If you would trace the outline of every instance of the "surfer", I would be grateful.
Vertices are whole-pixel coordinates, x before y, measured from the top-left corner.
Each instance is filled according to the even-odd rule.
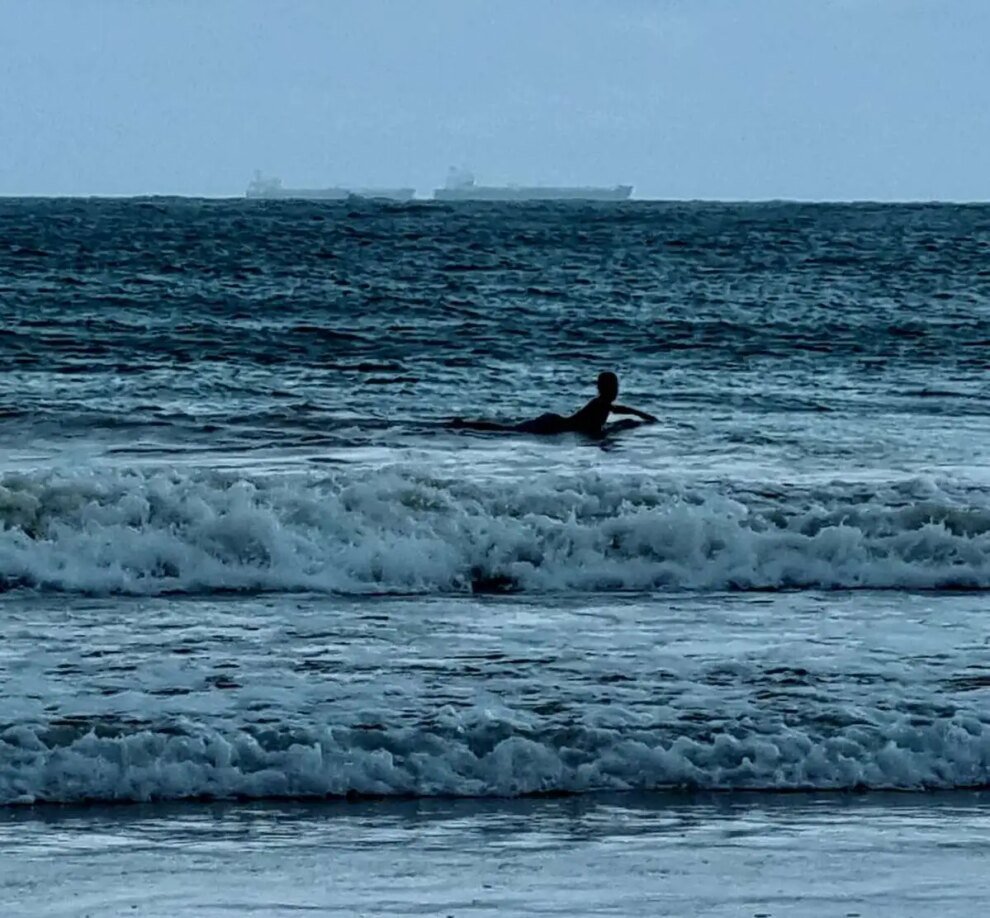
[[[546,413],[536,418],[513,425],[479,420],[465,420],[457,417],[450,423],[454,428],[487,431],[519,432],[545,435],[568,433],[578,433],[593,437],[602,435],[604,426],[610,413],[630,415],[646,422],[657,422],[657,418],[645,412],[614,403],[620,387],[615,373],[606,371],[599,374],[597,381],[598,395],[571,416],[564,416],[554,413]]]

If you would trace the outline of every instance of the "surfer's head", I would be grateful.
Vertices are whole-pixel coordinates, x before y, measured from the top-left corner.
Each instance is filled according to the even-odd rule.
[[[597,381],[597,386],[599,395],[610,403],[614,401],[618,394],[619,386],[618,379],[615,373],[608,371],[599,374]]]

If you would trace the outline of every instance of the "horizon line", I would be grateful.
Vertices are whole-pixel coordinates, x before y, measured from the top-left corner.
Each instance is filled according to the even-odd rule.
[[[617,205],[636,203],[776,204],[875,204],[906,205],[929,204],[990,205],[990,197],[969,199],[949,197],[882,198],[856,197],[819,198],[815,197],[711,197],[703,196],[643,197],[635,196],[619,201],[602,201],[578,198],[569,199],[491,200],[478,200],[448,201],[415,196],[405,201],[381,201],[390,204],[438,204],[458,206],[481,204],[515,205],[536,203],[549,204],[574,204],[587,203]],[[159,192],[129,193],[14,193],[0,192],[0,200],[146,200],[150,199],[218,201],[249,201],[261,203],[298,203],[336,205],[351,203],[356,199],[362,201],[380,201],[376,199],[355,194],[347,198],[335,199],[305,198],[250,198],[243,194],[190,194]]]

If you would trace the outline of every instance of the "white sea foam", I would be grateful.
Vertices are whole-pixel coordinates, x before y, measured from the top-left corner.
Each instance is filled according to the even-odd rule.
[[[327,797],[352,795],[471,796],[514,796],[539,793],[676,788],[789,790],[875,788],[910,790],[990,786],[990,729],[972,716],[958,715],[919,727],[905,718],[891,718],[888,723],[850,726],[829,737],[789,728],[762,734],[740,724],[702,739],[604,730],[568,730],[544,735],[501,726],[501,740],[492,742],[493,723],[476,724],[457,731],[429,733],[412,729],[374,732],[327,728],[285,731],[221,733],[194,726],[162,732],[147,730],[103,736],[94,731],[45,730],[24,725],[0,731],[0,804],[201,798]]]
[[[521,482],[475,482],[439,479],[413,470],[399,468],[331,477],[241,478],[186,471],[99,472],[8,476],[0,480],[0,583],[70,591],[147,594],[228,590],[305,590],[350,593],[450,591],[509,588],[537,591],[678,589],[875,588],[990,588],[990,506],[983,492],[920,479],[865,488],[862,484],[795,489],[769,495],[713,484],[704,486],[640,476],[546,475]]]

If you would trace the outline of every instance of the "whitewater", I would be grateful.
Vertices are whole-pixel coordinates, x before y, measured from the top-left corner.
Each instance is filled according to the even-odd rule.
[[[990,493],[965,482],[922,476],[872,486],[838,481],[790,486],[694,481],[687,477],[544,473],[523,481],[477,481],[432,475],[427,469],[394,466],[354,474],[251,476],[180,470],[116,471],[0,477],[0,584],[94,594],[201,594],[227,590],[356,594],[538,591],[755,590],[795,588],[982,589],[990,588]]]

